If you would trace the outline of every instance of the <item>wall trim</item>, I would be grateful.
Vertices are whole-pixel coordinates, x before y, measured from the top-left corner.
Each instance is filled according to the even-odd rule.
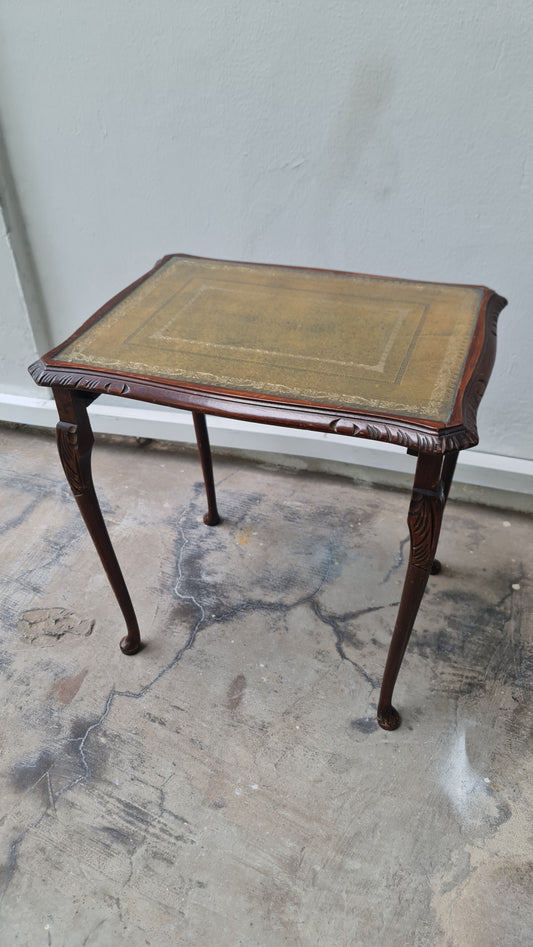
[[[284,466],[326,471],[371,483],[394,487],[410,487],[415,460],[404,451],[392,445],[340,436],[237,421],[213,416],[209,418],[210,439],[214,448],[229,452],[243,452],[257,459]],[[456,499],[525,512],[533,512],[533,461],[514,457],[487,453],[474,449],[461,452],[452,495]],[[166,440],[189,445],[196,443],[190,412],[136,404],[132,407],[102,397],[89,408],[94,432]],[[49,428],[54,427],[58,418],[53,398],[0,393],[0,421]]]

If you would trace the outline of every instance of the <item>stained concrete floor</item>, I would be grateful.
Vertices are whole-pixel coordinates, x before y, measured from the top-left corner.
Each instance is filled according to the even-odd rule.
[[[439,550],[445,571],[430,580],[395,695],[404,723],[395,733],[384,733],[373,723],[378,689],[405,568],[407,496],[358,486],[343,478],[275,469],[240,459],[215,458],[222,525],[210,529],[203,524],[204,500],[197,458],[175,446],[100,439],[94,451],[95,480],[117,552],[136,605],[147,647],[130,659],[119,652],[122,620],[65,482],[51,435],[0,427],[2,752],[0,821],[1,877],[0,936],[1,945],[88,945],[262,947],[371,947],[381,944],[456,947],[528,946],[533,942],[532,575],[533,530],[527,517],[449,502]]]

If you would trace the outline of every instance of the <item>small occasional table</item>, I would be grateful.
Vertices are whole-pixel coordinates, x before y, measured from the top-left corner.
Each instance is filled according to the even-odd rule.
[[[206,414],[395,443],[418,457],[409,512],[410,554],[399,610],[384,672],[377,719],[383,729],[397,729],[401,718],[392,704],[393,690],[429,575],[439,570],[436,552],[443,513],[459,451],[477,444],[476,413],[494,362],[497,317],[507,301],[486,287],[417,282],[349,273],[203,259],[171,254],[105,305],[65,342],[29,367],[35,382],[52,388],[58,410],[57,443],[64,471],[123,613],[128,633],[120,642],[124,654],[135,654],[142,645],[136,615],[100,510],[91,475],[92,432],[86,407],[102,393],[192,411],[207,495],[206,525],[219,522],[206,420]]]

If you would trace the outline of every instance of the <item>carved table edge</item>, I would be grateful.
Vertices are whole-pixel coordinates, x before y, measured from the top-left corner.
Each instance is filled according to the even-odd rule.
[[[175,385],[163,379],[149,378],[135,378],[129,375],[84,367],[75,368],[64,365],[49,366],[42,358],[29,365],[29,373],[38,385],[53,388],[57,386],[94,396],[108,394],[145,402],[229,417],[247,421],[328,432],[393,444],[417,453],[444,453],[470,448],[478,443],[474,411],[469,411],[472,427],[468,428],[461,424],[448,427],[439,422],[425,422],[417,419],[395,418],[344,408],[341,415],[338,408],[301,402],[274,400],[264,396],[250,397],[243,393],[181,385]]]

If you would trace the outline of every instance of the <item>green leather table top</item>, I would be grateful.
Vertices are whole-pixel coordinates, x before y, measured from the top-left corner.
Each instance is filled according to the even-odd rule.
[[[416,282],[292,268],[215,261],[177,256],[171,258],[90,326],[86,328],[54,355],[54,360],[102,369],[328,406],[366,409],[392,415],[446,422],[451,412],[483,295],[482,288]]]

